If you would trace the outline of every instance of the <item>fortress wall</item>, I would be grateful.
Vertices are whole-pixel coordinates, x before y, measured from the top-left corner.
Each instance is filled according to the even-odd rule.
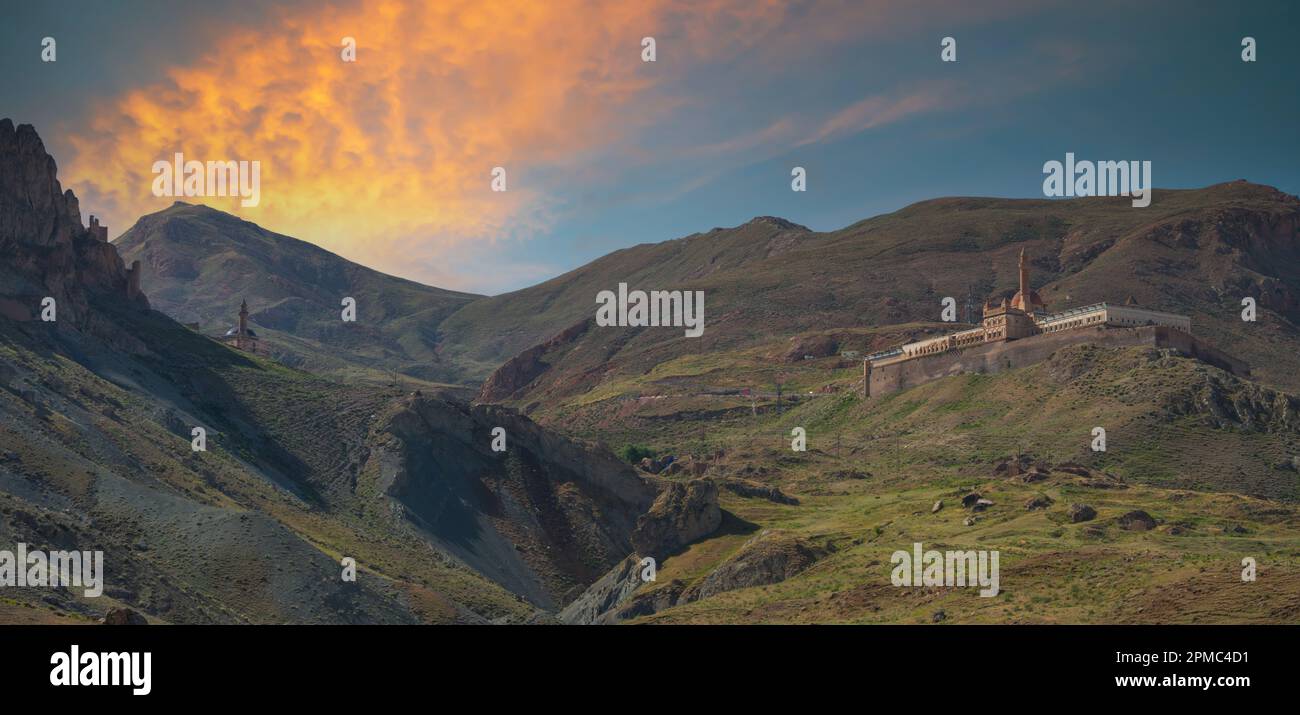
[[[1248,365],[1215,349],[1185,332],[1162,326],[1148,326],[1132,328],[1116,328],[1099,326],[1036,336],[1013,341],[993,343],[882,365],[873,365],[870,371],[869,396],[874,397],[913,387],[951,375],[975,373],[994,373],[1028,366],[1043,361],[1058,349],[1079,344],[1088,344],[1110,347],[1142,346],[1173,349],[1242,376],[1249,375]]]
[[[1216,348],[1188,333],[1172,328],[1160,326],[1153,328],[1157,336],[1157,347],[1175,349],[1184,354],[1220,368],[1242,377],[1249,377],[1250,369],[1247,363]]]

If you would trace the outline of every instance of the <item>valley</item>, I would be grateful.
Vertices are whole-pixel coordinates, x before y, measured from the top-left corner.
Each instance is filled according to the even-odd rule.
[[[1300,622],[1300,345],[1299,199],[1242,181],[1191,190],[1155,190],[1149,211],[1136,215],[1123,199],[934,199],[823,234],[774,216],[673,240],[624,249],[531,288],[486,298],[395,279],[206,206],[181,203],[142,218],[113,244],[82,224],[76,196],[62,190],[34,129],[0,122],[0,248],[4,248],[0,358],[0,541],[105,552],[105,593],[92,599],[66,589],[6,588],[0,595],[3,622],[90,623],[125,608],[153,623],[1288,623]],[[1012,295],[1019,252],[1032,257],[1035,295],[1054,308],[1117,301],[1190,316],[1193,334],[1250,364],[1249,376],[1159,346],[1072,344],[1003,371],[949,375],[864,400],[862,356],[968,326],[938,320],[943,297],[994,302]],[[941,551],[997,551],[1000,588],[991,598],[964,587],[891,584],[891,555],[919,543]],[[619,316],[610,286],[707,299],[708,314]],[[220,342],[243,300],[264,352]],[[42,298],[58,298],[58,321],[36,320]],[[339,301],[355,298],[357,323],[339,321]],[[1243,296],[1258,301],[1258,320],[1240,320]],[[191,449],[192,428],[206,429],[208,451]],[[357,579],[340,578],[343,559],[355,559]]]

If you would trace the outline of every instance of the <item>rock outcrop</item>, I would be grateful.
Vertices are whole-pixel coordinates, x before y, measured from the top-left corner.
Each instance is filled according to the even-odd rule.
[[[571,624],[611,624],[657,613],[670,608],[736,589],[779,583],[806,570],[833,550],[830,546],[819,546],[805,539],[777,530],[766,530],[746,542],[737,553],[725,561],[706,577],[689,588],[678,578],[662,585],[642,580],[643,566],[639,555],[630,556],[594,583],[581,595],[559,613],[559,621]]]
[[[580,595],[559,612],[558,618],[562,623],[584,625],[596,623],[601,616],[613,610],[626,601],[636,590],[642,586],[640,557],[634,554],[626,558],[593,583]]]
[[[808,335],[806,336],[796,336],[790,340],[790,345],[782,356],[782,360],[787,363],[794,363],[804,360],[808,356],[815,358],[823,358],[836,354],[839,344],[833,335]]]
[[[123,306],[148,308],[147,298],[132,289],[133,279],[113,245],[102,239],[102,232],[90,230],[81,224],[79,201],[71,190],[63,191],[58,180],[56,164],[31,125],[14,126],[8,118],[0,120],[0,250],[7,258],[0,266],[0,316],[23,322],[39,319],[43,298],[55,298],[57,323],[81,328],[106,327],[91,317],[90,304],[112,302]]]
[[[755,586],[779,583],[805,570],[829,553],[829,549],[780,531],[765,531],[747,541],[740,551],[722,564],[703,580],[689,589],[682,595],[681,602],[690,602],[728,591]]]
[[[587,331],[591,322],[584,320],[567,328],[547,341],[527,349],[508,360],[494,371],[484,383],[480,390],[477,401],[486,403],[504,401],[527,386],[551,366],[541,359],[550,351],[562,345],[572,342]]]
[[[718,501],[718,486],[710,479],[696,479],[689,482],[669,482],[647,512],[638,518],[636,527],[631,536],[632,544],[637,553],[661,560],[688,544],[712,533],[720,526],[722,517]]]
[[[101,622],[106,625],[148,625],[148,621],[144,616],[129,608],[114,608],[109,610]]]
[[[1071,523],[1078,523],[1093,520],[1096,516],[1097,512],[1090,506],[1082,504],[1071,504],[1068,510],[1067,515]]]
[[[787,495],[777,487],[765,485],[754,481],[735,478],[727,478],[722,480],[722,486],[733,493],[746,498],[758,498],[781,504],[792,505],[798,505],[800,502],[798,498]]]
[[[1054,500],[1050,497],[1046,495],[1038,495],[1027,500],[1025,504],[1025,509],[1030,511],[1048,509],[1054,504]]]
[[[633,551],[631,536],[639,516],[655,502],[656,488],[611,453],[593,444],[567,439],[545,429],[513,410],[494,405],[470,405],[448,398],[413,394],[394,407],[380,429],[391,438],[368,459],[379,467],[374,497],[394,499],[400,516],[415,526],[431,542],[498,583],[544,609],[558,607]],[[494,428],[504,428],[505,452],[493,452]]]
[[[1147,531],[1153,529],[1157,526],[1156,520],[1144,511],[1136,510],[1127,513],[1118,518],[1117,523],[1122,529],[1133,531]]]
[[[1201,383],[1192,386],[1170,400],[1166,407],[1170,419],[1187,416],[1198,416],[1206,425],[1216,429],[1237,429],[1255,432],[1294,432],[1300,429],[1300,398],[1214,370],[1205,369],[1200,371]]]

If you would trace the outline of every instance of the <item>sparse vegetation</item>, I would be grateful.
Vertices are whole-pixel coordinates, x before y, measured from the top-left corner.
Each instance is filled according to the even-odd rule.
[[[639,463],[643,458],[653,458],[656,456],[654,451],[644,446],[632,444],[628,444],[621,450],[620,455],[624,461],[633,464]]]

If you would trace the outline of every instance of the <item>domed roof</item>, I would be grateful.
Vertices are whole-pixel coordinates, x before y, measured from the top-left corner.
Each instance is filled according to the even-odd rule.
[[[1011,305],[1027,313],[1031,313],[1045,308],[1045,303],[1034,289],[1028,290],[1028,299],[1021,291],[1017,291],[1011,299]]]
[[[234,337],[238,335],[239,331],[238,326],[230,328],[225,334],[225,337]],[[249,327],[245,332],[245,336],[250,337],[257,337],[256,332]]]

